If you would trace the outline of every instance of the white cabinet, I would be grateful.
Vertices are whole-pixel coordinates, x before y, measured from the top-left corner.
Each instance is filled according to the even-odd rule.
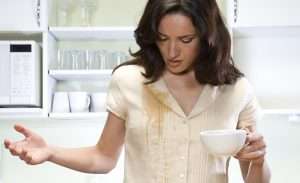
[[[300,83],[300,62],[299,64],[300,55],[298,48],[300,37],[252,37],[248,38],[234,38],[234,52],[233,57],[237,66],[246,74],[246,76],[254,86],[256,94],[263,108],[267,110],[267,112],[294,113],[300,113],[300,87],[298,83]]]
[[[299,12],[300,2],[297,0],[289,0],[285,1],[277,0],[265,0],[261,1],[257,0],[253,0],[249,1],[245,0],[226,0],[226,5],[228,21],[232,28],[234,33],[233,36],[236,37],[242,37],[259,36],[263,37],[284,36],[296,36],[300,35],[300,10]]]
[[[300,39],[300,13],[299,9],[300,5],[300,1],[296,0],[289,0],[285,1],[275,0],[266,0],[262,1],[254,0],[249,1],[245,0],[226,0],[226,5],[228,22],[231,24],[233,43],[233,59],[240,70],[246,74],[246,76],[254,86],[255,91],[261,105],[266,113],[278,113],[289,114],[300,113],[300,87],[295,83],[300,83],[300,75],[298,71],[300,68],[298,61],[300,57],[299,51],[297,50]]]
[[[3,30],[37,30],[44,29],[48,28],[46,26],[47,22],[45,14],[40,13],[46,11],[46,5],[47,1],[45,0],[28,0],[24,1],[14,0],[0,0],[0,29]]]
[[[287,26],[300,25],[300,18],[299,20],[300,13],[299,9],[300,5],[300,0],[288,0],[284,1],[280,0],[250,0],[252,1],[246,0],[230,0],[233,1],[234,14],[235,18],[234,21],[234,25],[238,27],[274,26]]]

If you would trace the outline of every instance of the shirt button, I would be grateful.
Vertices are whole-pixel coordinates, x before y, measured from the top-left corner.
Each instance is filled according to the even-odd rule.
[[[182,172],[179,176],[180,178],[184,178],[185,176]]]

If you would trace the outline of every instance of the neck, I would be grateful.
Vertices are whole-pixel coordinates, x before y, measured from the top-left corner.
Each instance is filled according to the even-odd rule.
[[[196,79],[194,71],[186,72],[188,73],[178,75],[176,74],[171,73],[167,71],[163,74],[163,78],[167,84],[173,88],[183,88],[181,87],[188,88],[192,88],[199,87],[200,85],[198,81]]]

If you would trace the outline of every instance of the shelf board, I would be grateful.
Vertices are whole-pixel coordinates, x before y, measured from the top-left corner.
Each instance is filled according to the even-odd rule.
[[[110,79],[112,71],[113,70],[49,70],[49,75],[53,78],[57,80],[106,80]]]
[[[56,39],[61,41],[72,40],[72,41],[77,40],[82,40],[86,41],[93,40],[133,40],[134,38],[134,27],[50,27],[49,29],[51,33],[55,36]]]
[[[233,29],[233,37],[236,38],[259,37],[300,37],[300,26],[254,26],[234,26]]]
[[[0,108],[0,119],[4,119],[19,118],[38,118],[45,117],[47,116],[43,113],[43,109],[41,108]]]
[[[7,34],[9,33],[14,34],[34,34],[43,33],[44,31],[48,31],[46,30],[37,28],[35,29],[28,29],[24,28],[26,29],[0,29],[0,34],[4,34],[2,33]]]
[[[87,113],[49,113],[49,118],[53,119],[57,119],[72,120],[79,120],[96,119],[102,119],[107,117],[107,112],[89,112]]]

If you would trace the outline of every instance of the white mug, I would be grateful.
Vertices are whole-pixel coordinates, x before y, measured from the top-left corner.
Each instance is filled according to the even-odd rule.
[[[55,92],[53,97],[52,108],[52,112],[57,113],[66,113],[70,112],[70,108],[69,101],[68,93],[66,92]]]
[[[78,91],[76,92],[69,92],[69,96],[71,112],[89,112],[90,100],[90,98],[87,92],[84,92]]]
[[[106,93],[102,92],[95,92],[97,93],[92,93],[90,94],[91,98],[91,112],[104,112],[106,109]]]

